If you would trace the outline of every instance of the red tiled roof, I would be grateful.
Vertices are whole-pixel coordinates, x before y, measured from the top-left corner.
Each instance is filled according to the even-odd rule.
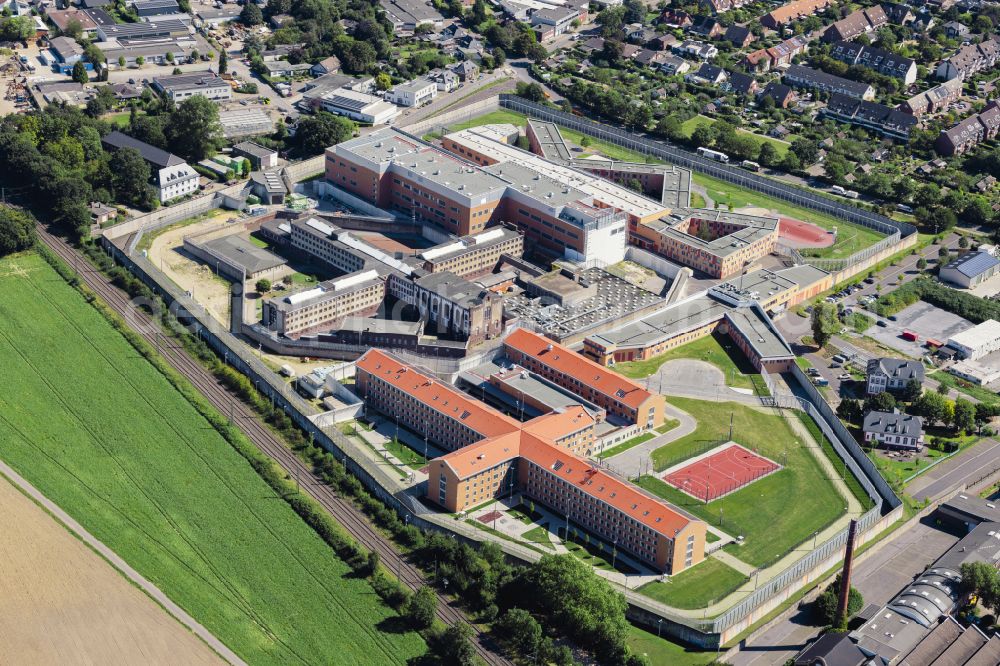
[[[572,433],[576,433],[583,429],[594,425],[595,421],[594,417],[581,405],[570,405],[558,411],[548,413],[531,420],[523,424],[523,430],[540,437],[555,440]]]
[[[584,386],[591,387],[635,409],[653,395],[636,383],[596,363],[549,339],[525,329],[518,328],[503,341],[505,345],[521,352],[556,370],[576,379]]]
[[[417,398],[422,402],[445,415],[455,419],[487,438],[493,437],[519,430],[521,426],[519,422],[458,391],[447,384],[425,375],[381,350],[370,349],[357,362],[357,367]]]

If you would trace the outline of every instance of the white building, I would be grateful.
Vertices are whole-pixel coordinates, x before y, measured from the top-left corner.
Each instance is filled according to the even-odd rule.
[[[373,125],[390,124],[395,120],[399,113],[398,107],[376,96],[345,88],[341,88],[325,93],[316,100],[324,111],[347,117],[360,122]],[[436,84],[430,83],[436,89]]]
[[[173,102],[178,103],[195,96],[201,96],[216,102],[232,100],[232,89],[228,82],[209,70],[202,72],[194,72],[153,78],[152,83],[153,89],[161,93]]]
[[[194,193],[199,189],[199,176],[184,160],[177,156],[126,135],[115,130],[103,138],[102,143],[106,149],[113,151],[127,148],[136,150],[139,154],[151,167],[153,184],[157,189],[159,201],[165,202]]]
[[[1000,272],[1000,260],[989,252],[983,250],[964,254],[939,270],[939,279],[946,282],[968,289],[976,286]]]
[[[947,342],[946,346],[953,349],[965,359],[974,360],[982,357],[1000,349],[1000,322],[993,320],[988,320],[976,326],[952,337]]]
[[[160,201],[165,202],[197,192],[199,187],[199,175],[185,162],[180,163],[159,169],[156,173],[156,183]]]
[[[407,107],[418,107],[428,103],[436,97],[438,88],[437,82],[421,77],[395,87],[386,93],[386,99],[397,105]]]
[[[946,370],[952,375],[976,385],[988,385],[1000,379],[1000,369],[984,365],[975,361],[958,361]]]

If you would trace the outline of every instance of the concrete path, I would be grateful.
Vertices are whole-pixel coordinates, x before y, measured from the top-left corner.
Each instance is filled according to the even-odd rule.
[[[742,561],[725,551],[720,550],[713,553],[711,556],[742,573],[747,576],[751,576],[755,573],[756,569],[755,567]]]
[[[87,531],[76,521],[4,462],[0,461],[0,472],[23,492],[34,500],[82,541],[99,554],[123,575],[160,605],[179,622],[196,635],[225,660],[234,665],[245,666],[245,662],[241,659],[203,626],[176,604],[157,587],[130,566],[112,550]]]
[[[653,438],[621,453],[603,460],[602,464],[627,478],[633,478],[652,471],[651,453],[658,448],[675,441],[692,433],[697,428],[697,421],[689,414],[667,403],[665,410],[667,417],[679,420],[679,425],[671,430]]]
[[[967,484],[978,480],[1000,467],[1000,442],[987,438],[970,448],[937,465],[913,481],[907,488],[907,492],[915,499],[919,501],[936,499],[957,488],[963,487]]]
[[[717,366],[705,361],[694,359],[675,359],[666,362],[654,373],[643,380],[647,389],[661,394],[715,401],[733,401],[745,404],[761,404],[757,396],[733,389],[727,385],[725,374]]]

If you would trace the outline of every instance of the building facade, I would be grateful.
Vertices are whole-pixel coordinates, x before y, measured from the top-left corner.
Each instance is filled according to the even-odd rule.
[[[877,446],[888,448],[920,451],[923,447],[923,431],[921,418],[894,410],[890,412],[872,411],[865,416],[862,429],[865,441]]]
[[[316,331],[333,328],[347,316],[370,316],[377,311],[385,296],[385,283],[375,270],[370,269],[323,282],[310,289],[265,301],[262,307],[262,322],[264,326],[284,336],[293,338]]]
[[[866,369],[866,389],[868,395],[876,395],[887,391],[896,392],[906,389],[910,381],[916,381],[922,384],[924,377],[924,370],[922,364],[917,361],[889,358],[869,359]]]

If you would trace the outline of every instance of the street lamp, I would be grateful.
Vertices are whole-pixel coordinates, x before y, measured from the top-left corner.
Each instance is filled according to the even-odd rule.
[[[661,633],[661,628],[663,620],[662,618],[658,618],[657,625],[657,634],[658,638],[660,637]]]

